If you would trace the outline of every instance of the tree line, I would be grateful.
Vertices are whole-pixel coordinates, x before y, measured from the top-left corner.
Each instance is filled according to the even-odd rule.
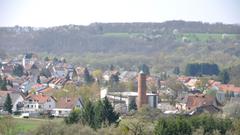
[[[101,126],[107,127],[105,126],[110,126],[113,124],[117,124],[119,119],[120,114],[115,112],[113,107],[106,97],[105,96],[104,100],[101,100],[94,102],[87,100],[84,105],[83,108],[79,109],[74,109],[66,119],[65,117],[65,122],[68,124],[80,123],[84,125],[86,125],[94,129],[97,129],[103,127]]]
[[[209,75],[218,75],[220,71],[218,66],[217,64],[203,63],[190,63],[189,65],[188,63],[185,69],[185,74],[189,76],[194,76]]]

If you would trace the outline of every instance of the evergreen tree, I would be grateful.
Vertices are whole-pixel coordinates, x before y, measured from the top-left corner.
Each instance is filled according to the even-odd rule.
[[[83,108],[82,107],[81,116],[81,121],[82,123],[90,126],[90,127],[95,129],[96,127],[95,122],[96,124],[95,120],[95,116],[94,105],[91,101],[88,100],[85,104]]]
[[[110,81],[111,85],[118,84],[119,82],[119,78],[118,74],[112,74],[110,77]]]
[[[41,84],[40,74],[39,76],[38,74],[37,79],[37,83],[40,84]]]
[[[47,78],[51,77],[52,76],[50,71],[48,70],[50,69],[44,68],[40,71],[40,75],[45,76]]]
[[[174,74],[179,75],[180,73],[180,68],[179,67],[175,67],[173,71]]]
[[[12,107],[13,107],[11,98],[8,92],[6,99],[4,103],[4,111],[6,111],[11,114],[12,112]]]
[[[87,68],[85,68],[84,71],[84,81],[86,84],[90,84],[93,80]]]
[[[78,123],[80,119],[80,110],[79,109],[75,109],[72,111],[71,112],[68,117],[67,116],[64,120],[67,124],[71,124]]]
[[[220,77],[220,79],[223,84],[227,84],[230,80],[230,78],[229,74],[227,70],[223,70],[220,74],[219,79]]]
[[[54,64],[55,63],[59,61],[58,58],[54,57],[53,60]]]
[[[7,85],[11,86],[12,88],[13,86],[13,82],[9,80],[7,80]]]
[[[110,71],[113,71],[115,68],[111,63],[110,67]]]
[[[103,112],[104,108],[103,104],[101,100],[99,100],[95,105],[94,112],[95,110],[95,127],[97,128],[101,128],[103,121],[104,116]]]
[[[48,56],[47,55],[44,59],[44,61],[49,61],[50,60]]]
[[[4,79],[3,79],[1,84],[0,87],[1,90],[7,90],[7,80],[5,76]]]
[[[137,108],[136,101],[134,100],[132,100],[129,105],[129,111],[133,110],[137,110]]]
[[[3,81],[1,75],[0,76],[0,87],[2,85]]]
[[[15,64],[13,71],[13,75],[15,75],[21,77],[24,73],[24,67],[22,65],[18,64],[16,66]]]
[[[108,100],[106,97],[103,101],[100,100],[94,103],[88,100],[85,103],[83,107],[80,111],[80,112],[73,110],[67,118],[65,118],[65,122],[68,124],[71,124],[80,122],[85,125],[87,125],[94,129],[100,128],[103,126],[101,125],[109,126],[114,123],[117,123],[117,121],[119,118],[119,114],[115,112],[111,104]]]
[[[107,98],[106,96],[102,102],[103,102],[103,109],[104,107],[103,112],[102,114],[104,115],[103,118],[104,123],[110,126],[112,123],[116,123],[119,118],[119,113],[117,113],[115,112],[113,107]]]

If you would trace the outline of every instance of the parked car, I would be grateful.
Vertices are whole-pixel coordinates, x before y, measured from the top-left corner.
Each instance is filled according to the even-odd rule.
[[[21,114],[21,118],[29,118],[30,114],[28,112],[24,112]]]

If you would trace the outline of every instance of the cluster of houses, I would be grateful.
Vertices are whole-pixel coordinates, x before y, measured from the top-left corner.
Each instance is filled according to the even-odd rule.
[[[67,96],[63,98],[57,99],[52,95],[54,91],[60,91],[63,86],[69,83],[74,83],[76,84],[82,81],[79,77],[83,72],[76,72],[73,65],[67,63],[60,60],[52,61],[40,61],[38,57],[34,54],[30,53],[23,56],[20,56],[14,59],[9,60],[1,61],[1,65],[0,76],[11,82],[12,86],[7,85],[7,90],[0,90],[0,113],[6,113],[2,110],[8,93],[12,100],[13,107],[12,110],[15,113],[27,112],[33,114],[37,116],[41,114],[48,113],[52,113],[58,116],[67,116],[73,108],[77,107],[82,108],[83,104],[81,97],[75,98]],[[18,64],[23,67],[23,75],[19,76],[12,74]]]
[[[109,89],[109,87],[102,87],[99,93],[101,98],[107,97],[112,103],[117,111],[124,113],[130,111],[130,104],[134,102],[138,107],[142,107],[145,104],[151,107],[161,109],[165,114],[174,113],[182,113],[193,114],[205,112],[215,113],[217,112],[221,112],[221,108],[227,100],[232,97],[236,97],[240,96],[240,87],[236,87],[231,84],[222,84],[221,82],[210,80],[200,89],[198,85],[201,80],[195,77],[179,76],[176,81],[188,89],[186,90],[179,88],[179,90],[173,89],[167,85],[167,82],[156,75],[148,75],[142,72],[130,71],[108,70],[102,73],[102,82],[109,82],[113,78],[118,81],[124,83],[132,82],[132,90],[128,90],[131,88],[117,88]],[[8,93],[11,97],[13,106],[12,111],[14,112],[28,112],[34,115],[47,114],[51,113],[56,116],[61,116],[63,117],[68,116],[72,109],[76,108],[80,108],[84,106],[84,102],[81,96],[77,97],[70,97],[68,94],[58,99],[52,95],[56,91],[62,91],[63,86],[67,84],[72,84],[79,86],[84,83],[84,72],[85,68],[81,66],[75,66],[67,63],[63,60],[39,60],[37,55],[30,53],[10,60],[2,60],[0,73],[1,77],[11,82],[11,86],[7,85],[7,90],[0,90],[0,113],[4,113],[3,108]],[[15,70],[16,65],[22,65],[24,74],[21,76],[14,75],[12,70]],[[168,97],[167,101],[162,95],[164,95]]]

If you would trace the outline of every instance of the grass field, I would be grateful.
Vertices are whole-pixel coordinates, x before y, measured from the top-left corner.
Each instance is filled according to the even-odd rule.
[[[142,33],[122,33],[118,32],[120,33],[104,33],[103,36],[108,37],[120,37],[125,38],[137,36],[141,34]]]
[[[14,118],[14,122],[16,123],[16,128],[18,131],[22,131],[24,132],[36,129],[38,127],[42,124],[46,123],[47,122],[51,122],[49,121],[59,123],[63,121],[64,120],[59,118],[55,119],[26,119],[18,118]]]
[[[16,125],[16,130],[20,132],[25,132],[36,129],[37,127],[46,122],[47,122],[47,120],[43,120],[27,119],[16,119],[15,117],[14,121]]]
[[[28,133],[35,130],[36,129],[43,124],[50,122],[57,123],[55,124],[63,122],[63,119],[59,118],[55,119],[39,119],[31,118],[27,119],[21,118],[14,117],[16,118],[8,117],[1,117],[0,122],[0,134],[11,134]]]
[[[182,40],[183,37],[188,38],[186,39],[192,42],[200,41],[201,42],[205,42],[213,40],[218,41],[220,41],[226,39],[234,40],[238,37],[236,36],[240,36],[240,35],[236,34],[222,34],[206,33],[182,33],[184,34],[179,34],[177,37],[178,40]]]

